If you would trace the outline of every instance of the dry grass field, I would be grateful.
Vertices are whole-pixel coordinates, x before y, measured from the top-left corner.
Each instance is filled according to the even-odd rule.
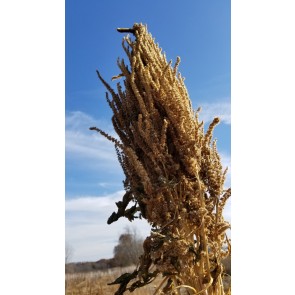
[[[65,288],[66,286],[65,295],[113,295],[118,289],[119,285],[107,285],[112,282],[122,274],[127,272],[131,272],[134,270],[134,266],[130,267],[120,268],[114,268],[107,271],[98,271],[87,273],[82,273],[66,274],[65,279]],[[141,295],[150,295],[154,294],[157,287],[161,281],[160,277],[155,280],[155,281],[148,285],[138,289],[131,293],[127,290],[126,294]],[[230,286],[230,276],[226,275],[224,278],[224,285],[225,291],[228,291]],[[223,262],[228,274],[230,274],[230,258]]]
[[[88,273],[66,274],[65,281],[66,290],[65,294],[68,295],[113,295],[116,291],[120,285],[106,285],[112,282],[123,273],[130,272],[134,271],[134,267],[128,267],[126,268],[120,268],[112,269],[108,271],[99,271]],[[132,294],[137,295],[146,295],[153,294],[158,284],[156,283],[160,283],[160,279],[156,279],[154,283],[136,290]],[[129,291],[127,291],[126,294],[131,294]]]

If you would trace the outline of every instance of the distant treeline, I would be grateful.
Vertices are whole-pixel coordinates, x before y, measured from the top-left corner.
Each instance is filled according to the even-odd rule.
[[[65,272],[68,273],[90,272],[98,270],[107,270],[107,269],[121,266],[119,261],[117,261],[113,258],[109,259],[102,259],[98,261],[94,262],[85,262],[69,263],[65,265]]]

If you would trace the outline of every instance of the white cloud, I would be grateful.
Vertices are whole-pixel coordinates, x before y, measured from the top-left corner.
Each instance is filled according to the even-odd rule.
[[[108,226],[107,221],[108,217],[117,209],[115,202],[121,200],[124,193],[124,191],[119,191],[109,195],[93,197],[81,197],[74,199],[67,199],[65,204],[66,212],[66,224],[65,228],[66,232],[66,240],[74,249],[73,261],[95,261],[101,258],[111,258],[113,255],[113,249],[116,245],[120,234],[124,232],[126,226],[135,227],[140,235],[144,238],[149,235],[150,227],[146,221],[137,219],[131,223],[126,218],[122,218]]]
[[[206,123],[211,123],[215,117],[219,117],[220,118],[222,123],[229,124],[231,124],[231,105],[229,101],[221,101],[223,102],[205,103],[200,103],[201,108],[201,112],[199,114],[200,120],[203,120],[205,124]]]
[[[76,157],[97,160],[105,160],[112,161],[117,160],[114,148],[112,143],[111,143],[106,139],[102,136],[92,131],[92,133],[86,134],[81,132],[77,132],[70,130],[66,130],[66,151],[68,154],[68,156],[74,155]]]
[[[89,166],[93,168],[105,169],[112,171],[121,170],[121,168],[116,155],[114,145],[108,140],[101,135],[94,131],[89,130],[89,127],[95,126],[102,129],[113,137],[117,137],[110,124],[108,124],[104,121],[96,120],[90,116],[82,112],[77,111],[66,114],[65,146],[66,150],[66,158],[78,163],[78,165]]]
[[[70,199],[66,200],[65,208],[67,212],[74,211],[86,211],[97,212],[103,210],[107,207],[107,209],[114,204],[115,200],[119,199],[124,195],[124,191],[119,191],[112,194],[106,196],[96,197],[87,196],[73,199]]]
[[[84,132],[88,132],[89,131],[89,127],[95,126],[100,127],[104,129],[104,128],[108,131],[112,130],[112,126],[111,123],[107,123],[104,121],[95,119],[89,115],[83,112],[79,111],[73,111],[71,112],[67,112],[66,115],[65,121],[66,125],[66,129],[71,130],[79,131],[84,130]]]

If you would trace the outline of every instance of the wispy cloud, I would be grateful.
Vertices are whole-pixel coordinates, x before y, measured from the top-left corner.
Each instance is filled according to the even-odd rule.
[[[99,164],[100,168],[104,168],[108,167],[113,169],[121,169],[118,162],[113,144],[96,132],[89,130],[89,127],[96,126],[104,130],[115,138],[116,136],[111,125],[103,121],[96,120],[90,116],[82,112],[77,111],[66,114],[66,129],[65,133],[66,151],[66,155],[67,159],[73,159],[76,161],[82,160],[81,164],[86,164],[95,165]]]
[[[67,212],[80,211],[84,211],[99,212],[101,209],[102,211],[106,208],[108,208],[114,205],[115,200],[119,199],[124,195],[124,191],[119,191],[112,194],[110,194],[106,196],[95,197],[91,196],[84,196],[79,198],[71,199],[66,200],[65,208]]]
[[[215,117],[219,117],[220,118],[222,123],[227,124],[231,124],[231,106],[230,102],[226,100],[226,101],[217,102],[213,103],[200,103],[201,109],[201,111],[199,115],[200,119],[204,121],[204,123],[210,123]]]
[[[119,190],[122,186],[122,181],[125,178],[117,157],[113,144],[101,135],[94,131],[88,129],[92,126],[97,126],[114,137],[118,136],[114,133],[111,123],[101,120],[97,120],[85,113],[78,111],[66,113],[65,125],[66,177],[66,196],[76,196],[79,194],[89,194],[91,195],[103,193],[108,193]]]

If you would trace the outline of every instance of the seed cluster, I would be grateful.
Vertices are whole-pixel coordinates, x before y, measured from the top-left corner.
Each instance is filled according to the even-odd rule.
[[[112,122],[120,140],[115,139],[98,128],[92,127],[114,143],[118,158],[126,177],[124,184],[126,193],[122,201],[116,203],[118,210],[109,217],[108,224],[124,216],[131,220],[138,217],[146,218],[152,227],[151,235],[144,241],[144,253],[140,258],[140,263],[136,271],[120,285],[117,295],[136,288],[148,283],[159,274],[163,274],[163,281],[156,292],[164,294],[179,294],[179,289],[186,289],[189,294],[195,294],[204,290],[201,294],[224,294],[222,283],[222,267],[221,260],[230,254],[230,242],[225,233],[230,228],[230,224],[224,220],[222,213],[225,205],[231,193],[231,189],[224,190],[226,173],[221,164],[221,160],[217,150],[216,141],[212,141],[214,127],[219,123],[219,119],[215,118],[206,132],[198,117],[200,110],[193,111],[188,93],[184,83],[184,79],[178,71],[180,60],[178,56],[174,65],[166,60],[166,56],[143,24],[134,24],[132,29],[118,29],[130,32],[135,36],[124,36],[122,46],[129,60],[129,65],[122,59],[118,59],[119,74],[112,79],[124,78],[124,88],[117,82],[117,91],[113,90],[97,71],[98,76],[111,95],[112,99],[106,94],[107,101],[113,112]]]

